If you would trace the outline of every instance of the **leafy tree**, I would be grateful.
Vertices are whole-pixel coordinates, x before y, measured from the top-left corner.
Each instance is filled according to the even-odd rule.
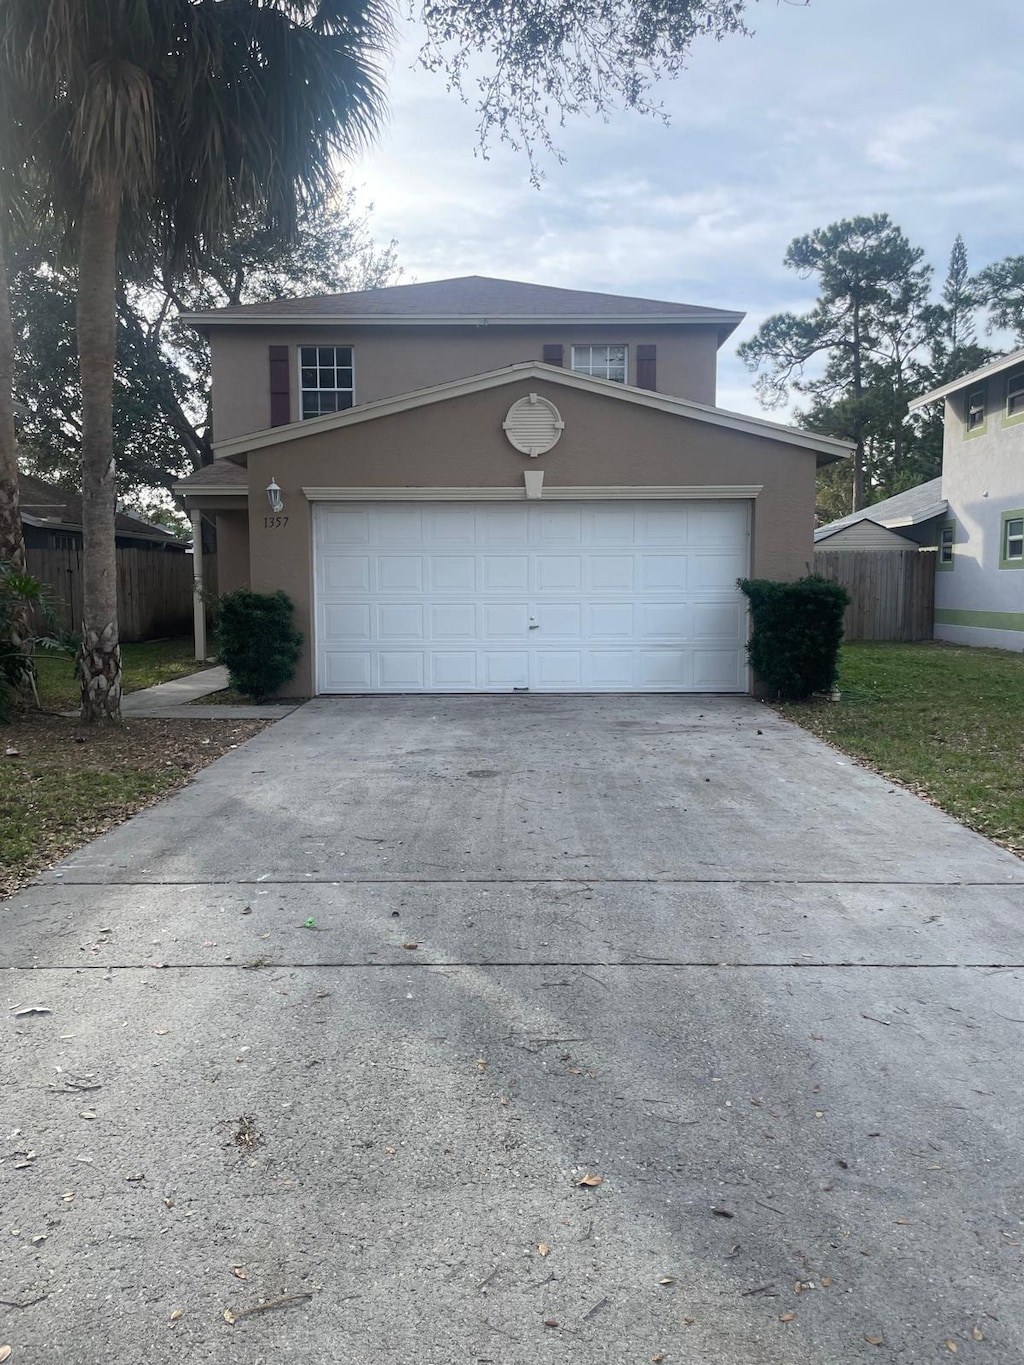
[[[370,288],[392,282],[397,274],[395,243],[378,248],[371,239],[367,215],[360,214],[351,189],[323,214],[303,216],[293,238],[281,243],[255,218],[241,225],[219,251],[204,256],[190,271],[152,270],[148,280],[122,280],[118,290],[117,341],[113,416],[118,495],[151,517],[156,513],[152,489],[170,495],[173,484],[213,458],[210,437],[211,400],[208,346],[193,328],[176,323],[177,312],[321,292]],[[33,472],[63,483],[80,482],[81,403],[75,337],[75,269],[62,258],[56,233],[43,227],[21,237],[12,256],[12,304],[16,331],[15,396],[30,412],[21,427],[22,461]]]
[[[1024,255],[1007,257],[983,269],[972,282],[972,287],[981,303],[987,308],[989,315],[989,330],[995,329],[1012,332],[1018,345],[1024,345]]]
[[[535,181],[539,176],[534,150],[539,147],[561,159],[550,129],[581,113],[603,115],[617,106],[664,117],[653,90],[659,79],[679,75],[695,40],[749,33],[743,19],[747,0],[564,0],[526,3],[522,0],[425,0],[419,14],[427,34],[419,59],[426,69],[443,73],[451,87],[468,103],[467,89],[474,88],[481,146],[493,136],[527,152]]]
[[[113,416],[119,258],[158,246],[160,259],[192,261],[249,213],[260,213],[274,233],[293,230],[301,209],[325,203],[333,184],[332,162],[377,125],[382,108],[376,59],[387,45],[391,16],[380,0],[239,0],[234,4],[181,0],[0,0],[0,83],[6,94],[0,140],[8,162],[31,162],[64,228],[77,265],[76,325],[82,404],[84,590],[81,657],[83,720],[120,719],[121,666],[117,619],[114,517],[116,491]]]
[[[816,278],[820,295],[807,314],[782,313],[769,317],[752,337],[739,347],[739,354],[751,370],[761,371],[756,386],[765,407],[777,407],[794,392],[810,396],[818,429],[851,440],[855,446],[852,475],[852,510],[864,506],[871,452],[883,430],[893,439],[901,420],[894,415],[905,408],[909,362],[921,341],[931,267],[923,262],[923,250],[913,246],[886,214],[843,220],[792,241],[783,263],[803,276]],[[822,360],[823,372],[808,376],[807,365]]]

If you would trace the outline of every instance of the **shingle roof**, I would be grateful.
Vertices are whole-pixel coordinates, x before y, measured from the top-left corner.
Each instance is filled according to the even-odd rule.
[[[997,358],[983,366],[957,378],[953,381],[920,396],[909,403],[909,410],[913,411],[974,385],[1006,370],[1024,364],[1024,348],[1020,348]]]
[[[849,515],[817,528],[814,533],[814,541],[820,541],[862,520],[870,520],[891,529],[901,525],[914,525],[945,512],[948,506],[942,498],[941,485],[942,481],[939,477],[869,506]]]
[[[247,471],[232,460],[221,458],[202,468],[174,485],[176,490],[215,492],[219,489],[247,488]]]
[[[472,320],[587,319],[657,319],[717,323],[731,331],[742,319],[743,313],[682,303],[570,289],[481,276],[470,276],[313,297],[280,299],[265,303],[231,306],[200,313],[183,314],[184,321],[221,322],[268,318],[331,318]]]
[[[20,512],[30,523],[81,530],[82,526],[82,498],[79,492],[46,482],[22,471],[18,478]],[[138,516],[123,511],[115,514],[115,528],[119,535],[135,536],[142,539],[167,541],[175,544],[182,543],[173,533]]]

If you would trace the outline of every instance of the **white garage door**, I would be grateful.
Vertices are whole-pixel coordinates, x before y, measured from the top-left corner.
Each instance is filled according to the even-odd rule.
[[[321,693],[529,691],[738,691],[746,688],[746,612],[735,580],[747,572],[749,504],[743,501],[539,502],[517,503],[318,503],[314,508],[318,688]]]

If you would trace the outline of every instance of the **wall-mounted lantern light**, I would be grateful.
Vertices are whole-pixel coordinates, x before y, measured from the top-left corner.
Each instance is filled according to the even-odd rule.
[[[275,514],[282,513],[284,505],[280,489],[273,477],[266,490],[270,507]]]

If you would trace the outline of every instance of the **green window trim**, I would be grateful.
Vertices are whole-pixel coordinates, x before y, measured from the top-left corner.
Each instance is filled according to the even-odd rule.
[[[1001,421],[1002,426],[1006,427],[1024,422],[1024,368],[1020,368],[1011,372],[1006,376]]]
[[[986,434],[987,430],[988,407],[987,400],[987,385],[983,384],[967,391],[965,396],[963,414],[964,439],[975,439]],[[977,419],[972,426],[972,415],[977,415]]]
[[[1004,570],[1024,570],[1024,509],[1011,509],[1001,513],[999,541],[999,569]],[[1016,522],[1020,522],[1020,535],[1017,534]],[[1010,554],[1011,548],[1015,553]]]
[[[936,570],[948,572],[953,570],[955,566],[956,520],[947,520],[937,526],[936,551]],[[948,558],[943,558],[948,548]]]

